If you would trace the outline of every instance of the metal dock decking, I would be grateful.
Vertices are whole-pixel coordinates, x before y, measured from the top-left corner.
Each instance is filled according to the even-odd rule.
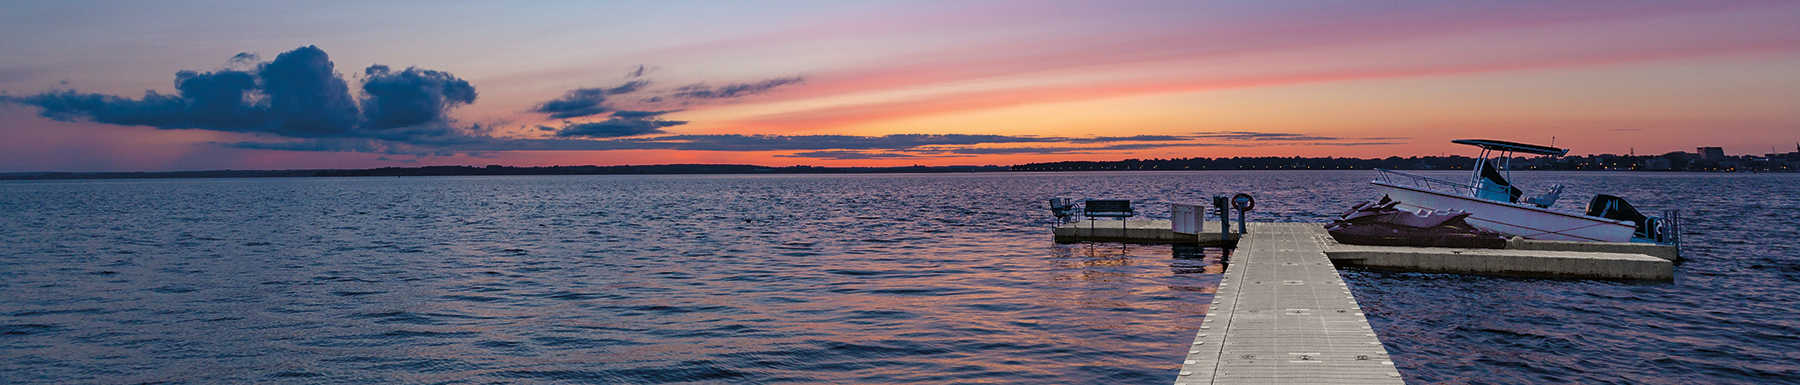
[[[1317,223],[1254,223],[1239,242],[1213,300],[1174,383],[1179,384],[1402,384],[1403,380],[1346,285],[1324,252],[1329,236]]]

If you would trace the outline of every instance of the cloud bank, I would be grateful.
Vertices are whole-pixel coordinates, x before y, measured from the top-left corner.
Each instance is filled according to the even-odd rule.
[[[531,111],[564,121],[560,127],[537,126],[538,137],[499,137],[478,125],[457,125],[449,113],[477,101],[476,86],[448,72],[414,67],[398,69],[376,63],[361,70],[356,95],[325,52],[312,45],[281,53],[268,62],[251,53],[240,53],[228,59],[223,69],[212,71],[180,71],[175,74],[175,94],[149,91],[137,98],[62,90],[17,97],[0,96],[0,100],[38,107],[40,116],[63,121],[88,120],[105,124],[146,126],[161,129],[194,129],[260,134],[266,139],[217,144],[242,149],[432,155],[478,154],[503,151],[600,151],[633,150],[733,151],[741,152],[782,151],[784,157],[820,159],[886,159],[959,157],[1012,154],[1076,154],[1181,147],[1248,146],[1309,144],[1338,146],[1392,144],[1401,138],[1345,138],[1282,132],[1211,131],[1182,135],[1144,135],[1077,137],[955,134],[833,135],[800,135],[672,134],[664,130],[689,123],[662,118],[696,103],[721,103],[804,82],[797,76],[715,86],[699,83],[656,91],[640,65],[616,85],[577,88],[533,106]]]
[[[349,84],[339,75],[326,53],[313,45],[284,52],[269,62],[259,62],[254,54],[240,53],[227,60],[230,65],[252,67],[247,69],[224,69],[210,72],[182,71],[175,73],[175,95],[149,91],[137,99],[63,89],[5,100],[38,107],[41,116],[60,121],[89,120],[105,124],[145,126],[163,129],[194,129],[254,133],[297,138],[355,137],[406,140],[420,137],[454,135],[448,114],[451,109],[474,102],[477,96],[473,85],[446,72],[414,68],[395,72],[380,64],[365,68],[361,99],[351,97]]]

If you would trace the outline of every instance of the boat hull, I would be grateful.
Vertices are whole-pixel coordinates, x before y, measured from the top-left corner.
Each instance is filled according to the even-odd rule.
[[[1526,205],[1505,203],[1375,181],[1373,185],[1389,198],[1400,202],[1396,208],[1417,212],[1423,210],[1459,210],[1471,213],[1467,220],[1469,224],[1482,229],[1531,239],[1577,241],[1630,242],[1636,227],[1629,221],[1620,221],[1562,213]]]

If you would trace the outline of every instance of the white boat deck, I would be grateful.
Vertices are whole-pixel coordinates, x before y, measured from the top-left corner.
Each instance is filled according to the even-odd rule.
[[[1255,223],[1237,245],[1218,290],[1175,382],[1180,384],[1403,384],[1400,375],[1347,287],[1323,251],[1329,236],[1317,223]]]

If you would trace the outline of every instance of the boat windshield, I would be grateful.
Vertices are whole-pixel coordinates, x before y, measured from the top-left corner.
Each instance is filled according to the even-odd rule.
[[[1478,179],[1476,184],[1468,184],[1399,171],[1384,169],[1376,169],[1380,182],[1397,185],[1407,185],[1421,189],[1506,202],[1513,202],[1523,193],[1512,186],[1485,182],[1485,179]],[[1505,178],[1499,178],[1497,182],[1505,182]]]

